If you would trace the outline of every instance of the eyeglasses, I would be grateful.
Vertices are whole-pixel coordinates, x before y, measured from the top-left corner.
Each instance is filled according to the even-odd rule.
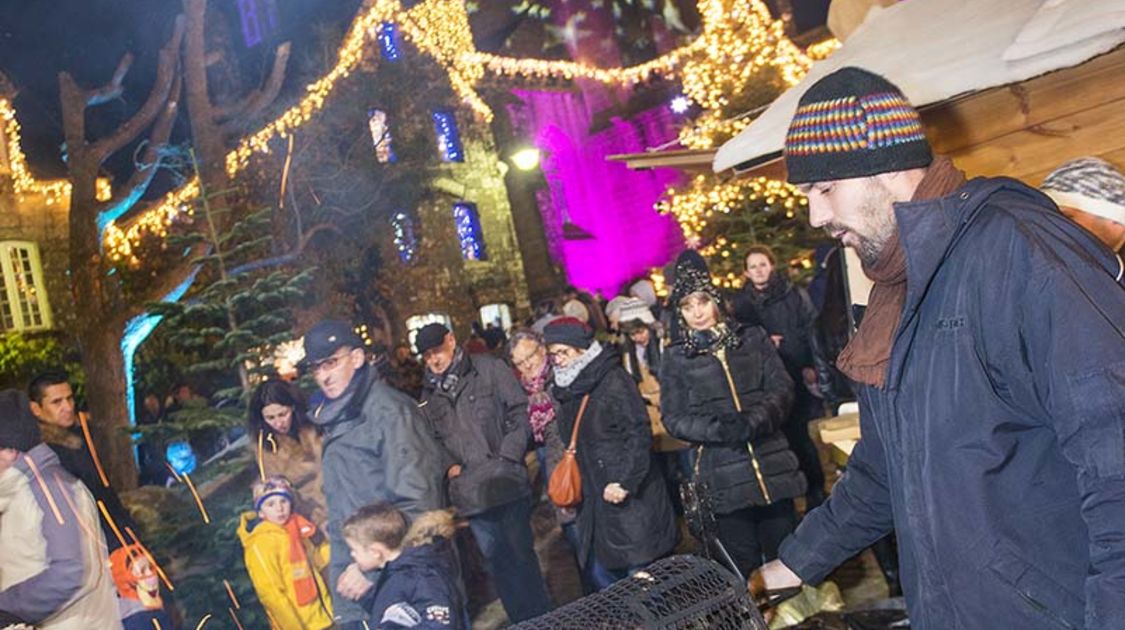
[[[308,368],[309,373],[316,375],[323,372],[331,371],[338,367],[344,359],[346,359],[351,350],[347,348],[343,353],[339,353],[317,362],[310,364]]]

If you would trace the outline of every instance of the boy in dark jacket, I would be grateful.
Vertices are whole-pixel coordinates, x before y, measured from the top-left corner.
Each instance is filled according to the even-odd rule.
[[[343,533],[353,559],[362,571],[380,570],[374,593],[363,604],[377,628],[464,628],[465,609],[455,577],[457,573],[450,540],[454,532],[451,513],[444,511],[434,511],[423,514],[408,528],[405,516],[390,503],[377,503],[362,508],[344,523]]]

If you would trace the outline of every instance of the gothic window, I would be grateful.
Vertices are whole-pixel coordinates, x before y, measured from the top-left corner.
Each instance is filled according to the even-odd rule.
[[[28,331],[45,330],[51,327],[50,309],[43,276],[38,247],[35,243],[23,241],[2,241],[0,245],[0,315],[0,325],[6,331]]]
[[[414,222],[411,216],[403,212],[397,212],[391,219],[394,238],[394,242],[398,255],[401,261],[408,264],[414,261],[417,251],[417,240],[415,234]]]
[[[384,22],[378,28],[376,36],[383,58],[389,61],[398,61],[401,56],[397,27],[395,23],[391,22]]]
[[[456,121],[452,112],[439,110],[432,113],[439,154],[444,162],[464,162],[464,157]]]
[[[369,112],[369,127],[378,162],[383,163],[392,163],[397,160],[393,147],[393,140],[388,124],[386,111],[372,108]]]
[[[236,0],[244,43],[247,48],[254,47],[272,34],[277,28],[278,24],[275,0]]]
[[[468,202],[458,202],[453,205],[453,216],[463,259],[470,260],[482,261],[487,259],[484,240],[476,205]]]

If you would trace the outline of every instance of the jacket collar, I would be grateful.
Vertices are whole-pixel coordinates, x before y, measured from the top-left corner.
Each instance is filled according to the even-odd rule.
[[[946,196],[922,201],[894,203],[894,208],[901,241],[907,261],[907,295],[895,340],[887,382],[889,389],[897,389],[909,344],[902,342],[902,338],[915,318],[933,279],[954,247],[978,218],[992,196],[1000,192],[1018,193],[1037,205],[1049,207],[1051,203],[1047,197],[1016,180],[1001,177],[997,178],[974,178]]]

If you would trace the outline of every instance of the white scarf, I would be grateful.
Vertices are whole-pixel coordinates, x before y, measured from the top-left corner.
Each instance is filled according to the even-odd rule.
[[[555,383],[561,387],[567,387],[572,384],[581,372],[587,366],[602,353],[603,349],[599,342],[595,340],[583,353],[568,365],[564,367],[555,365],[554,372]]]

